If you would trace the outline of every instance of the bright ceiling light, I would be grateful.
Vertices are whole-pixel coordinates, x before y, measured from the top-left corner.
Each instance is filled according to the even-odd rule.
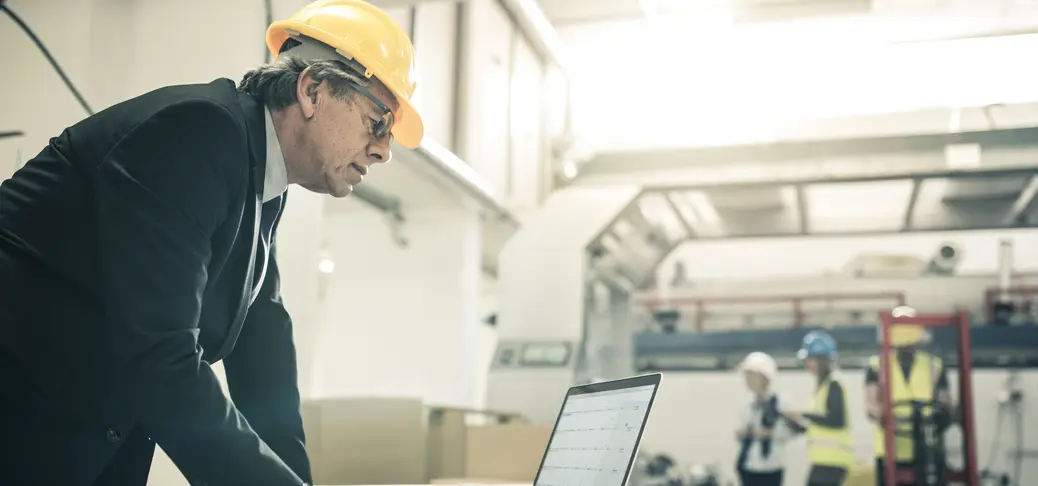
[[[576,163],[572,161],[567,161],[563,164],[562,169],[563,175],[566,180],[570,180],[576,177],[579,171]]]
[[[318,270],[322,273],[326,274],[330,274],[334,272],[335,267],[335,263],[333,260],[326,258],[319,260],[318,266]]]

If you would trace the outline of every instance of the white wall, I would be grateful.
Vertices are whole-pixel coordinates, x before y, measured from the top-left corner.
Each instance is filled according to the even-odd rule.
[[[469,40],[464,59],[470,69],[462,81],[465,86],[462,115],[465,128],[459,147],[459,155],[466,160],[485,178],[496,193],[502,195],[507,194],[509,162],[508,145],[508,122],[510,110],[509,86],[512,61],[512,44],[515,33],[506,11],[494,0],[474,0],[466,3],[464,9],[466,32]]]
[[[458,36],[457,2],[450,0],[421,1],[414,9],[417,19],[413,41],[418,55],[420,86],[416,92],[415,104],[422,111],[427,135],[450,149],[454,151],[456,91],[455,87],[456,73],[458,66],[457,46]]]
[[[979,39],[966,41],[885,45],[868,37],[885,32],[883,27],[866,28],[859,24],[827,22],[809,25],[776,25],[726,30],[709,16],[672,16],[655,20],[566,25],[559,29],[572,61],[575,129],[581,139],[598,151],[744,142],[772,138],[778,121],[903,111],[927,107],[980,105],[1034,100],[1038,72],[1017,61],[1014,53],[1033,51],[1038,45],[1038,35]],[[937,20],[920,16],[915,30],[921,31]],[[638,92],[651,94],[632,98]]]
[[[465,2],[463,14],[467,40],[463,61],[467,67],[467,75],[462,79],[461,122],[463,129],[456,152],[486,178],[494,192],[502,197],[511,209],[522,212],[535,208],[539,200],[547,154],[544,134],[547,117],[542,99],[543,91],[548,83],[542,61],[511,22],[507,12],[497,0],[470,0]]]
[[[410,212],[404,231],[409,243],[405,249],[393,240],[383,216],[367,209],[327,215],[323,243],[326,255],[335,262],[335,273],[326,282],[322,297],[318,361],[313,391],[313,396],[396,396],[419,397],[431,403],[472,407],[476,401],[476,370],[487,336],[481,332],[480,293],[481,280],[479,223],[475,216],[458,211]]]
[[[748,402],[749,396],[739,376],[733,372],[725,373],[702,372],[698,373],[666,373],[643,437],[642,449],[648,452],[666,452],[679,461],[688,464],[717,464],[728,479],[734,479],[733,469],[739,446],[733,435],[737,427],[737,406]],[[1003,371],[981,370],[973,375],[975,418],[979,464],[1000,472],[1012,472],[1009,463],[1015,429],[1008,414],[1004,419],[996,457],[991,457],[998,413],[997,396],[1006,380],[1007,373]],[[864,417],[864,374],[860,371],[846,371],[844,377],[850,406],[855,455],[862,461],[873,461],[873,429]],[[1032,390],[1038,390],[1038,372],[1028,371],[1020,375],[1020,385],[1024,391],[1024,449],[1033,451],[1038,445],[1038,436],[1030,432],[1038,429],[1038,403],[1032,395]],[[780,372],[775,389],[790,403],[791,409],[804,410],[813,387],[811,378],[804,372]],[[800,439],[793,443],[787,457],[787,475],[783,483],[793,485],[804,484],[807,465],[804,441]],[[1024,459],[1020,485],[1031,484],[1028,478],[1038,477],[1038,461],[1032,457]],[[957,374],[948,373],[953,390],[957,389]]]
[[[0,16],[0,41],[5,46],[7,60],[0,90],[0,130],[21,130],[27,133],[26,138],[0,140],[0,176],[5,178],[22,162],[38,153],[50,137],[58,134],[61,129],[81,119],[84,114],[39,51],[13,22],[5,16]],[[96,21],[90,1],[61,2],[54,0],[20,1],[13,0],[6,4],[33,27],[39,37],[46,40],[51,53],[60,60],[67,74],[79,83],[82,92],[90,63],[90,40],[92,24]],[[92,92],[83,93],[90,99]]]

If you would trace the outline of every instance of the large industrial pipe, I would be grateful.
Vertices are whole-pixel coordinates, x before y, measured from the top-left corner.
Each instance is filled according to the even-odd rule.
[[[931,273],[939,275],[953,275],[961,259],[961,252],[957,246],[953,243],[948,242],[940,245],[936,253],[929,262],[928,269]]]
[[[998,276],[998,286],[999,292],[998,301],[1005,304],[1011,300],[1010,293],[1010,289],[1012,285],[1012,274],[1014,250],[1012,239],[1008,238],[1002,238],[999,243]]]
[[[999,242],[997,286],[994,292],[988,291],[988,303],[992,324],[1004,326],[1010,325],[1016,312],[1015,305],[1012,298],[1012,290],[1013,245],[1011,239],[1003,238]],[[992,299],[992,293],[998,293]]]

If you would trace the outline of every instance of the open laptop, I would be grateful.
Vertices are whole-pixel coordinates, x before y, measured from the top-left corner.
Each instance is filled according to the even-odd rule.
[[[624,486],[629,476],[645,425],[662,376],[657,373],[624,379],[577,386],[569,389],[557,419],[533,486]]]

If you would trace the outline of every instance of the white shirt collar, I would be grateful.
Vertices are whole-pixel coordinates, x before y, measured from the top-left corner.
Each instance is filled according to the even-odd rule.
[[[284,158],[269,109],[264,109],[266,133],[266,160],[262,202],[267,202],[283,194],[288,189],[287,171]]]

